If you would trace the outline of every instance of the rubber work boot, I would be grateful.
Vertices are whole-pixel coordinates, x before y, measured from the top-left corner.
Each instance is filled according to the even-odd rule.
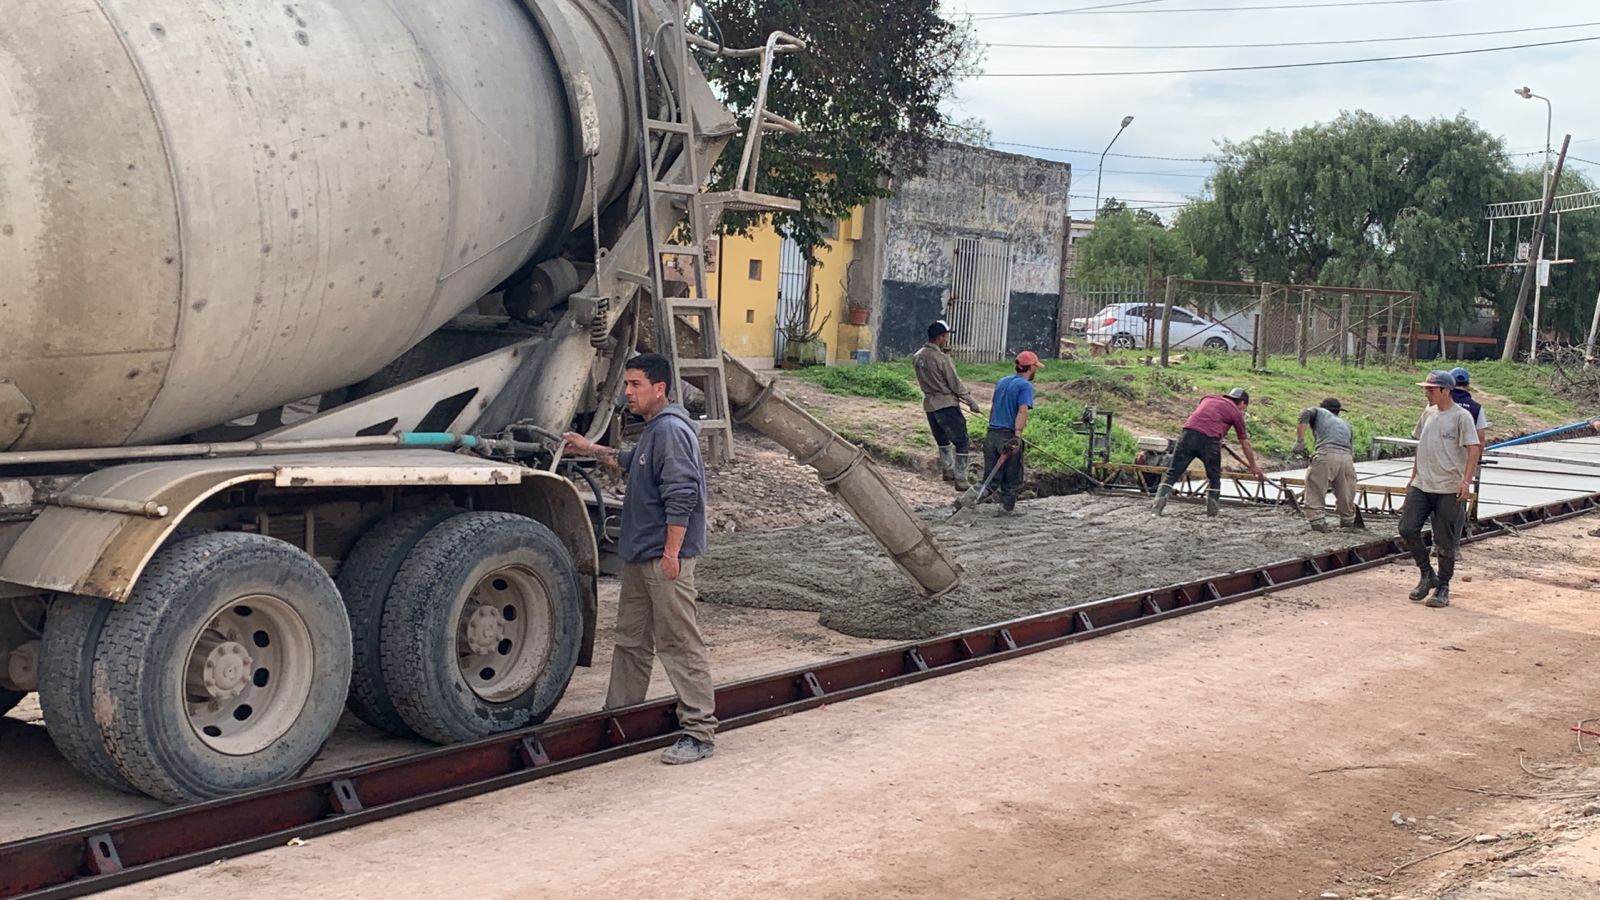
[[[1448,582],[1439,584],[1433,596],[1425,601],[1424,606],[1431,608],[1441,608],[1448,607],[1450,603],[1450,588]]]
[[[1325,517],[1310,521],[1309,526],[1312,531],[1320,533],[1329,533],[1332,529]]]
[[[1209,517],[1214,517],[1218,515],[1220,511],[1220,499],[1218,495],[1208,491],[1205,501],[1205,514]]]
[[[955,453],[954,486],[958,492],[963,492],[973,485],[970,473],[970,454]]]
[[[1439,586],[1439,578],[1430,568],[1422,574],[1417,585],[1409,594],[1409,599],[1415,602],[1422,602],[1433,589]]]
[[[942,445],[937,448],[942,480],[947,481],[957,481],[956,466],[956,457],[954,445]]]
[[[1364,526],[1358,522],[1354,517],[1349,519],[1342,519],[1339,527],[1343,530],[1355,531],[1358,530],[1365,530]]]
[[[1163,515],[1164,510],[1173,490],[1171,485],[1163,483],[1158,487],[1153,505],[1153,511],[1154,515],[1159,516]]]
[[[688,735],[684,735],[679,737],[676,743],[664,750],[661,756],[661,762],[670,765],[677,765],[695,762],[712,756],[714,752],[714,744],[708,741],[704,741]]]

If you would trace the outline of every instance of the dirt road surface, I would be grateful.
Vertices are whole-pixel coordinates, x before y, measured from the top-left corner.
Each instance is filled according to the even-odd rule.
[[[1600,617],[1600,540],[1587,535],[1597,522],[1581,519],[1474,546],[1462,566],[1453,607],[1434,611],[1404,600],[1413,570],[1390,566],[727,733],[709,762],[669,769],[646,755],[164,879],[108,896],[205,899],[242,891],[258,896],[690,897],[1271,898],[1326,897],[1535,900],[1600,896],[1600,816],[1582,815],[1583,799],[1505,799],[1463,789],[1531,795],[1600,787],[1594,754],[1577,754],[1569,726],[1600,711],[1594,675]],[[1468,838],[1458,849],[1391,871]]]

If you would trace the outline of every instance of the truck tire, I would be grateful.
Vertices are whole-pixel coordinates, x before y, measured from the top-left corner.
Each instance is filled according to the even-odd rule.
[[[92,687],[108,752],[127,779],[143,792],[170,803],[209,799],[294,778],[310,764],[338,723],[349,684],[351,664],[349,621],[333,581],[309,555],[285,542],[256,534],[213,532],[162,547],[150,561],[129,599],[108,613],[94,659]]]
[[[382,625],[382,668],[399,714],[417,735],[438,743],[460,742],[544,722],[559,701],[576,666],[583,628],[581,593],[575,564],[560,540],[545,526],[520,515],[496,512],[469,512],[446,520],[433,528],[406,558],[390,589]]]
[[[379,521],[360,537],[339,570],[337,584],[344,601],[352,633],[353,667],[347,707],[366,723],[391,734],[404,737],[416,737],[396,709],[381,670],[381,624],[385,602],[396,575],[408,554],[435,525],[462,512],[458,507],[432,506],[398,512]]]
[[[93,661],[105,620],[115,605],[112,601],[93,597],[60,595],[53,600],[46,616],[42,642],[39,677],[39,702],[48,734],[63,758],[78,772],[106,786],[129,793],[137,793],[111,757],[94,710],[91,677]]]
[[[41,649],[39,699],[47,731],[59,752],[78,772],[106,786],[128,793],[139,793],[112,761],[94,711],[91,678],[93,661],[106,616],[117,604],[100,598],[60,595],[54,600],[47,615]],[[162,545],[170,546],[207,531],[190,526],[178,526]]]

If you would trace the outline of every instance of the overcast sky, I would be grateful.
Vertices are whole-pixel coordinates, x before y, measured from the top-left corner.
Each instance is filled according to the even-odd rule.
[[[1600,0],[1433,0],[1311,8],[1338,0],[950,0],[952,10],[974,14],[978,37],[988,44],[985,74],[961,87],[955,112],[984,119],[998,149],[1070,161],[1074,167],[1073,213],[1085,217],[1094,206],[1097,158],[1125,114],[1136,116],[1111,153],[1184,158],[1205,157],[1223,139],[1243,139],[1268,129],[1287,130],[1335,118],[1341,110],[1363,109],[1385,117],[1445,118],[1463,112],[1504,141],[1528,166],[1540,165],[1545,141],[1546,104],[1514,95],[1513,89],[1526,84],[1554,105],[1554,146],[1566,130],[1574,135],[1570,155],[1600,161],[1600,41],[1438,58],[1307,68],[1222,73],[1073,77],[994,77],[1002,73],[1099,72],[1272,64],[1414,54],[1599,37],[1600,19]],[[1157,208],[1203,191],[1205,162],[1106,156],[1102,193]],[[1152,45],[1268,43],[1359,39],[1353,44],[1236,49],[1147,49]],[[1120,5],[1122,9],[991,19],[987,15]],[[995,45],[1004,44],[1131,45],[1140,49],[1036,49]],[[1490,32],[1479,36],[1373,43],[1373,39],[1462,33]],[[1053,152],[1014,144],[1089,150],[1088,154]],[[1592,175],[1600,175],[1600,165],[1572,162]],[[1227,11],[1165,12],[1205,7]]]

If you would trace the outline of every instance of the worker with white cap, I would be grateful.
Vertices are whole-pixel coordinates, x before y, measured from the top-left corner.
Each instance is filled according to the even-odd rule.
[[[1176,481],[1186,475],[1189,466],[1197,457],[1203,463],[1208,481],[1206,500],[1206,515],[1215,516],[1220,511],[1221,465],[1221,441],[1230,429],[1235,431],[1250,471],[1259,476],[1264,473],[1255,459],[1243,416],[1250,402],[1249,394],[1244,388],[1235,387],[1225,395],[1211,395],[1204,397],[1184,423],[1182,434],[1175,449],[1172,463],[1157,490],[1152,512],[1159,516],[1163,513]]]

